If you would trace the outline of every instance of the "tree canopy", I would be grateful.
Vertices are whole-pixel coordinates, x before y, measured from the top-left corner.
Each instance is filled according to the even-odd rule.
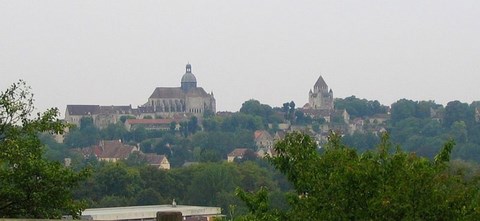
[[[318,146],[314,140],[307,135],[292,132],[276,145],[275,149],[278,155],[269,159],[273,166],[282,172],[293,185],[295,192],[289,195],[290,210],[280,212],[268,206],[268,198],[263,189],[253,195],[240,190],[237,194],[244,200],[250,209],[250,213],[245,216],[252,220],[478,220],[480,216],[480,193],[478,180],[467,180],[456,172],[452,173],[448,172],[448,163],[454,143],[450,141],[445,144],[433,161],[403,151],[399,148],[393,149],[387,134],[385,134],[376,150],[358,154],[355,149],[348,148],[341,143],[340,135],[333,133],[322,151],[318,151]]]
[[[33,109],[33,96],[24,80],[13,84],[5,91],[0,93],[0,217],[17,218],[60,218],[63,214],[78,217],[85,205],[81,202],[73,199],[72,190],[85,176],[86,172],[77,173],[57,162],[46,161],[43,157],[44,150],[39,138],[39,133],[62,133],[67,125],[58,119],[58,109],[54,108],[48,110],[42,114],[38,113],[36,117],[31,116]]]
[[[339,98],[335,99],[335,108],[340,110],[341,109],[345,109],[349,113],[352,118],[372,116],[376,114],[383,114],[387,113],[387,107],[380,104],[378,100],[370,101],[365,99],[361,99],[354,96],[350,96],[343,99]]]

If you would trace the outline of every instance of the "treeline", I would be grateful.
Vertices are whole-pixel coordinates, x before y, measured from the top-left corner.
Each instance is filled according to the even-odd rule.
[[[296,107],[294,102],[287,102],[281,107],[273,108],[256,100],[249,100],[243,103],[239,112],[214,115],[207,113],[203,120],[201,128],[195,116],[182,124],[178,132],[173,125],[168,131],[148,130],[140,127],[127,131],[122,123],[112,124],[101,130],[95,127],[91,118],[85,118],[81,120],[80,127],[71,129],[64,142],[67,147],[83,147],[95,144],[102,139],[108,140],[120,139],[124,142],[132,144],[140,144],[141,150],[147,153],[155,153],[167,155],[173,166],[177,167],[188,161],[215,162],[219,161],[235,148],[244,147],[255,150],[252,133],[256,130],[265,129],[272,133],[277,132],[279,123],[288,123],[310,127],[313,132],[318,132],[321,126],[328,123],[322,118],[316,119],[306,115]],[[335,99],[335,109],[346,109],[352,120],[360,118],[365,120],[364,130],[345,135],[343,139],[347,145],[356,147],[360,151],[371,149],[379,143],[378,126],[368,120],[378,115],[390,115],[390,119],[385,124],[381,125],[391,136],[393,142],[402,146],[405,150],[415,152],[419,155],[432,158],[444,142],[451,138],[457,142],[457,148],[452,152],[452,157],[471,161],[480,162],[480,123],[474,109],[480,107],[480,102],[469,104],[456,101],[449,102],[446,106],[430,101],[415,101],[404,99],[397,101],[389,108],[376,101],[361,99],[352,96],[342,99]],[[50,155],[59,155],[53,159],[61,160],[62,154],[53,153]]]
[[[343,98],[335,98],[334,103],[335,109],[345,109],[349,114],[353,118],[358,118],[356,117],[363,118],[373,116],[377,114],[387,114],[388,110],[387,106],[380,104],[380,102],[376,100],[373,101],[365,99],[361,99],[354,96]]]
[[[392,104],[391,110],[391,120],[389,123],[388,129],[394,142],[400,144],[405,150],[415,152],[420,155],[432,158],[439,150],[440,145],[449,139],[454,139],[457,145],[452,154],[452,158],[459,158],[472,161],[480,162],[480,122],[475,117],[475,108],[480,107],[480,103],[476,102],[469,104],[458,101],[454,101],[450,102],[444,107],[431,101],[414,101],[403,99]]]
[[[238,214],[245,214],[247,209],[244,203],[235,196],[235,188],[241,188],[247,191],[258,191],[262,186],[271,190],[270,197],[276,200],[271,202],[274,208],[285,209],[287,204],[282,193],[288,191],[290,187],[285,178],[265,162],[252,160],[237,161],[233,163],[220,162],[214,163],[200,163],[180,168],[175,168],[171,170],[162,170],[145,164],[131,156],[129,159],[115,163],[99,162],[94,159],[88,159],[87,165],[91,168],[92,174],[88,179],[80,184],[80,188],[75,192],[75,197],[87,202],[89,207],[100,207],[171,204],[174,199],[177,204],[192,205],[215,206],[222,207],[223,211],[229,211]]]
[[[414,152],[421,156],[433,158],[443,143],[450,139],[454,139],[457,145],[452,153],[452,157],[470,161],[480,162],[480,122],[478,117],[475,112],[476,108],[480,107],[480,102],[474,102],[469,104],[458,101],[449,102],[446,106],[430,101],[414,101],[405,99],[401,99],[391,105],[390,112],[390,119],[383,125],[390,135],[393,142],[401,146],[407,151]],[[356,147],[358,150],[363,151],[370,149],[378,144],[380,140],[378,134],[367,130],[368,131],[345,135],[343,139],[347,145]],[[361,106],[365,107],[369,102],[364,100],[362,105],[353,105],[359,110]],[[355,101],[346,106],[361,103],[359,100]],[[359,115],[366,116],[368,112],[362,111]],[[346,99],[341,101],[345,103]]]
[[[459,161],[450,161],[450,155],[455,146],[453,141],[446,142],[433,159],[424,158],[394,146],[386,133],[374,150],[368,150],[361,153],[356,149],[345,146],[338,134],[331,134],[328,143],[319,149],[317,143],[308,135],[293,132],[275,146],[277,156],[265,160],[246,159],[234,162],[201,163],[168,171],[158,169],[145,165],[134,157],[115,163],[98,162],[94,159],[87,159],[86,163],[93,169],[90,178],[81,184],[74,196],[88,202],[89,207],[102,207],[136,205],[169,204],[174,200],[179,204],[185,204],[211,206],[220,206],[229,220],[336,220],[340,219],[379,220],[391,219],[400,220],[477,220],[480,216],[480,169],[478,165]]]
[[[316,142],[307,135],[293,132],[275,146],[278,155],[269,160],[274,167],[285,175],[295,191],[286,194],[289,208],[281,210],[270,205],[269,188],[262,188],[254,194],[238,188],[237,194],[249,208],[248,214],[237,217],[233,220],[254,220],[259,221],[282,220],[476,220],[480,219],[480,174],[477,166],[470,167],[450,161],[450,154],[455,145],[453,141],[446,142],[434,159],[430,160],[402,150],[392,145],[387,134],[383,135],[381,141],[375,150],[359,153],[356,149],[346,147],[341,141],[339,134],[331,134],[328,142],[320,151]]]

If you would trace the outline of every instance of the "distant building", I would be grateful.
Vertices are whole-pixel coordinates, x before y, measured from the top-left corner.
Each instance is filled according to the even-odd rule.
[[[144,154],[143,156],[146,161],[148,165],[153,166],[159,169],[163,169],[168,170],[170,169],[170,164],[166,156],[165,155],[151,154]]]
[[[185,73],[182,77],[180,87],[157,87],[152,93],[144,107],[151,109],[153,112],[165,117],[170,116],[176,113],[189,113],[194,115],[201,116],[207,111],[215,113],[216,109],[216,102],[213,93],[214,92],[208,93],[201,87],[197,87],[197,81],[192,72],[191,65],[187,64]]]
[[[268,131],[264,130],[258,130],[254,132],[254,141],[257,147],[260,148],[272,148],[273,146],[274,141],[273,138]]]
[[[310,89],[309,96],[309,101],[308,105],[305,106],[305,109],[332,110],[334,109],[333,93],[332,89],[329,90],[328,86],[324,80],[322,76],[320,76],[314,85],[313,91],[311,90]]]
[[[147,117],[155,118],[159,117],[173,119],[179,123],[178,119],[188,120],[189,117],[194,116],[201,119],[205,112],[216,113],[216,101],[212,92],[208,93],[201,87],[197,87],[197,81],[192,72],[191,65],[187,63],[185,74],[181,77],[180,87],[157,87],[150,96],[147,103],[137,108],[132,108],[131,105],[124,106],[77,105],[67,105],[65,113],[65,122],[79,126],[82,117],[91,117],[95,125],[100,128],[104,128],[111,124],[119,123],[121,116],[131,116],[141,119]],[[152,122],[142,121],[129,121],[137,125],[142,124],[153,129],[158,126],[161,129],[166,129],[163,121]]]
[[[371,124],[375,124],[379,125],[380,124],[385,124],[389,119],[390,121],[390,115],[388,114],[376,114],[370,117],[367,117],[368,122]]]
[[[77,148],[73,150],[80,153],[86,158],[90,156],[95,156],[98,160],[102,161],[115,162],[121,160],[127,159],[130,154],[136,151],[139,151],[138,147],[133,146],[124,144],[119,140],[101,140],[98,145],[94,145],[89,147],[81,148]]]
[[[309,102],[303,106],[301,111],[307,116],[314,118],[324,118],[326,122],[330,123],[334,110],[334,104],[333,93],[332,89],[329,90],[328,86],[324,80],[322,76],[320,76],[314,85],[313,92],[311,89],[309,92]]]
[[[237,148],[232,151],[232,152],[227,155],[227,160],[228,162],[232,162],[236,159],[243,159],[249,149],[245,148]]]
[[[201,220],[212,221],[223,216],[221,213],[221,207],[190,206],[186,205],[152,205],[150,206],[142,206],[120,207],[98,208],[91,208],[85,209],[82,213],[81,220],[86,220],[119,221],[156,221],[157,213],[170,212],[181,212],[184,220]]]
[[[79,127],[81,118],[86,117],[91,117],[95,125],[100,128],[105,128],[110,124],[114,124],[119,122],[121,116],[135,115],[136,111],[130,106],[114,106],[86,105],[67,105],[65,115],[65,121],[68,123],[73,124]]]
[[[79,153],[85,158],[92,156],[94,156],[100,161],[114,162],[127,159],[132,153],[137,153],[140,159],[145,161],[149,165],[156,167],[160,169],[170,170],[170,163],[165,155],[149,154],[145,154],[140,151],[138,147],[129,145],[123,143],[119,140],[101,140],[98,145],[94,145],[89,147],[81,148],[76,148],[72,150]]]
[[[177,122],[173,119],[127,119],[125,122],[125,128],[129,131],[133,130],[141,126],[142,127],[148,130],[169,130],[173,122],[174,124],[175,128],[173,129],[178,130],[179,126]]]

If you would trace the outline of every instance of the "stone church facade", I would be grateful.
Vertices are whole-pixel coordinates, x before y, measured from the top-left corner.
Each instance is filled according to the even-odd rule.
[[[191,114],[200,116],[207,112],[215,113],[216,109],[216,103],[213,92],[207,93],[202,87],[198,87],[196,78],[192,72],[191,65],[187,64],[185,73],[182,77],[180,87],[157,87],[153,92],[144,106],[145,108],[150,110],[159,115],[166,117],[181,113]]]
[[[82,117],[91,117],[95,125],[100,128],[105,128],[110,124],[114,124],[120,121],[120,117],[125,116],[132,116],[138,119],[141,119],[146,117],[155,118],[159,117],[173,119],[177,122],[187,120],[191,116],[195,116],[201,119],[205,112],[216,113],[216,103],[213,92],[207,93],[202,87],[198,87],[196,79],[192,72],[191,65],[187,63],[185,74],[181,77],[180,87],[157,87],[148,99],[148,102],[137,108],[132,108],[131,105],[125,106],[120,106],[80,105],[67,105],[65,116],[65,122],[80,126],[80,121]]]

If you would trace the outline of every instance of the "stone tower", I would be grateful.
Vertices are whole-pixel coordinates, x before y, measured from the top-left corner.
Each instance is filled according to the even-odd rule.
[[[326,110],[332,110],[334,109],[333,98],[333,92],[331,89],[329,90],[328,86],[322,77],[323,76],[320,76],[314,86],[313,90],[314,91],[310,90],[309,95],[309,107],[313,109]]]

